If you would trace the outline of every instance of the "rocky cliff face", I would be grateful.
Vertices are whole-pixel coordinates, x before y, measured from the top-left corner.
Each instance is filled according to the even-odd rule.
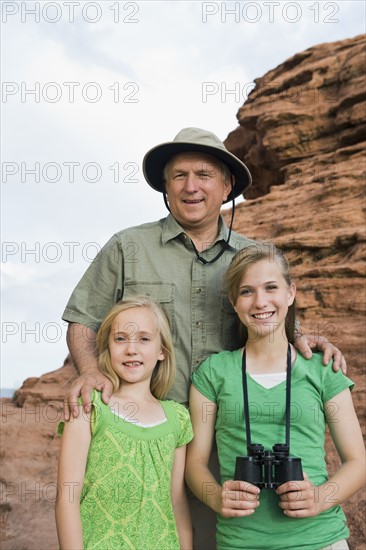
[[[1,492],[0,513],[0,545],[2,549],[51,550],[59,548],[57,540],[54,516],[54,509],[56,494],[57,465],[60,442],[56,434],[58,423],[62,420],[63,398],[76,372],[73,366],[66,360],[62,368],[38,378],[28,378],[12,399],[1,399],[1,458],[0,481]]]
[[[365,89],[364,71],[365,37],[358,38],[317,46],[298,54],[256,81],[256,88],[238,114],[239,127],[227,137],[226,146],[246,162],[253,174],[254,184],[247,194],[247,201],[237,206],[234,229],[253,238],[270,238],[283,247],[291,260],[298,289],[299,313],[304,330],[327,336],[343,350],[348,360],[350,377],[357,383],[354,398],[357,411],[364,427],[365,321],[365,264],[364,171]],[[73,366],[66,360],[63,367],[40,378],[29,378],[12,399],[1,399],[2,412],[1,495],[0,512],[1,546],[4,550],[17,549],[38,549],[50,550],[58,548],[53,512],[56,495],[56,475],[59,444],[55,429],[61,418],[62,400],[75,373]],[[365,547],[365,529],[364,524],[365,494],[360,493],[345,505],[352,534],[349,542],[352,550],[360,550]],[[333,447],[328,442],[327,453],[330,470],[336,466],[337,460]]]

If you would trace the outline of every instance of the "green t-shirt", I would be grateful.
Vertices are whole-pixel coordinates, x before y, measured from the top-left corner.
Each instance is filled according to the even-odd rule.
[[[273,490],[261,489],[260,504],[253,515],[242,518],[224,518],[218,515],[217,535],[218,549],[225,550],[239,548],[275,550],[298,549],[316,550],[349,536],[346,519],[340,506],[336,505],[318,516],[309,518],[290,518],[285,516],[278,505],[279,498]],[[323,404],[345,389],[353,386],[352,382],[340,372],[335,373],[330,366],[323,367],[321,354],[313,354],[312,360],[306,360],[298,354],[292,370],[291,399],[291,428],[290,435],[291,455],[302,458],[302,467],[316,487],[328,479],[326,467],[324,446],[326,425]],[[247,456],[243,403],[242,376],[242,350],[231,352],[225,351],[209,357],[192,375],[192,382],[195,388],[209,400],[217,404],[218,408],[215,428],[222,482],[234,478],[236,456]],[[252,443],[261,443],[265,449],[271,450],[274,443],[285,443],[285,381],[267,390],[247,374]],[[328,498],[336,502],[337,488],[330,482]],[[206,413],[210,414],[209,404]]]
[[[153,427],[143,427],[135,424],[132,417],[127,421],[113,413],[108,406],[103,403],[99,392],[93,391],[92,434],[80,504],[84,549],[119,550],[125,549],[158,550],[179,550],[180,546],[171,499],[171,477],[175,449],[188,443],[193,436],[189,413],[185,407],[173,401],[161,401],[167,420]]]
[[[111,307],[121,300],[140,294],[147,294],[158,301],[166,310],[170,319],[177,366],[176,380],[167,398],[187,404],[191,374],[207,356],[225,349],[234,350],[242,344],[238,336],[238,320],[226,294],[221,289],[223,276],[236,252],[253,241],[232,231],[229,246],[218,260],[211,264],[204,264],[197,258],[191,240],[172,215],[164,219],[123,230],[113,236],[95,258],[72,293],[63,315],[65,321],[79,323],[97,332],[104,317]],[[220,252],[227,238],[228,230],[222,218],[220,218],[218,235],[214,243],[200,254],[209,261]]]

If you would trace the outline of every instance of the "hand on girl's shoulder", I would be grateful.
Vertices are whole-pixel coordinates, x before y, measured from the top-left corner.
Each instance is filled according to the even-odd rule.
[[[308,369],[316,369],[320,371],[325,369],[326,370],[332,370],[333,360],[332,358],[325,366],[323,363],[323,352],[314,351],[311,358],[307,359],[297,352],[295,362],[295,364],[301,364],[302,368],[307,370]]]
[[[62,436],[66,425],[73,423],[76,423],[79,418],[79,423],[84,422],[90,423],[91,413],[86,413],[83,408],[82,398],[79,396],[77,405],[79,406],[80,412],[79,416],[75,418],[72,416],[67,420],[60,421],[57,427],[57,435]],[[93,389],[91,393],[91,399],[93,406],[97,403],[102,403],[102,397],[101,399],[102,392],[97,390]]]
[[[325,366],[323,363],[323,352],[313,352],[311,359],[306,359],[299,354],[297,354],[296,363],[299,362],[301,365],[304,372],[309,371],[310,373],[314,373],[314,369],[322,379],[330,379],[328,380],[338,379],[349,380],[348,376],[341,370],[334,371],[333,366],[333,357]]]
[[[332,359],[325,367],[322,361],[323,357],[322,353],[317,352],[309,359],[305,359],[298,353],[294,367],[292,379],[294,383],[301,379],[310,383],[312,387],[317,389],[318,393],[322,396],[322,400],[325,402],[332,398],[346,388],[353,389],[354,385],[353,381],[344,374],[341,370],[334,371],[332,367],[333,363]]]

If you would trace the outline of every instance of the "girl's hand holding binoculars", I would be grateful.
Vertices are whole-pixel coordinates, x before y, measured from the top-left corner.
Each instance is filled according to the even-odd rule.
[[[276,491],[280,498],[279,506],[283,509],[285,515],[290,517],[299,518],[310,517],[318,515],[321,511],[319,507],[319,498],[317,498],[317,487],[312,484],[305,472],[303,472],[304,480],[300,481],[290,481],[279,486]]]
[[[222,486],[221,491],[221,500],[219,513],[224,517],[243,517],[252,514],[259,505],[259,499],[260,489],[254,485],[244,481],[227,480]]]

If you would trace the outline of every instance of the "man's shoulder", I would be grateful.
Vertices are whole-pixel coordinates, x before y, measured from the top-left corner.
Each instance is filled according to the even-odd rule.
[[[114,235],[117,239],[122,238],[126,235],[133,234],[145,234],[152,231],[156,230],[161,231],[167,218],[163,218],[161,219],[134,226],[129,227],[121,230]]]
[[[232,231],[230,240],[230,244],[234,247],[236,248],[240,248],[248,245],[249,244],[253,244],[257,241],[245,235]],[[234,246],[237,244],[239,246]]]
[[[230,255],[234,255],[241,250],[246,248],[247,246],[255,244],[256,241],[246,236],[233,231],[232,231],[229,244],[230,244],[230,249],[229,247]]]
[[[115,235],[119,235],[122,234],[126,232],[140,232],[148,231],[154,228],[159,228],[163,226],[165,221],[166,221],[166,218],[161,218],[161,219],[133,226],[121,230]]]

